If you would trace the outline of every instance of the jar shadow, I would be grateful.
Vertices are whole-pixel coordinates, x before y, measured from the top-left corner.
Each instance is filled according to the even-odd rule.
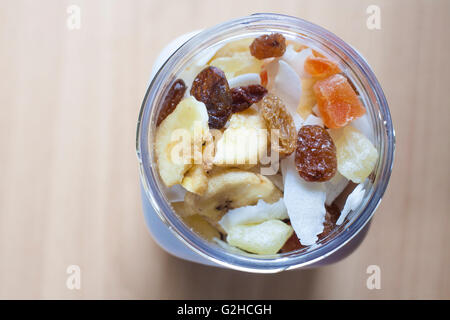
[[[165,267],[168,281],[167,286],[168,290],[164,298],[169,299],[313,299],[316,285],[319,285],[317,281],[320,271],[319,269],[294,270],[275,274],[257,274],[206,266],[195,263],[182,260],[165,253],[162,263]]]

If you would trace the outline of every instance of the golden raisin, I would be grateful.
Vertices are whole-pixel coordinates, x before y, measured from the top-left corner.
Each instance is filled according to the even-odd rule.
[[[297,146],[295,157],[296,168],[300,176],[305,180],[311,182],[322,182],[327,181],[335,175],[337,168],[337,164],[336,147],[330,135],[323,127],[316,125],[306,125],[301,128],[298,133]]]
[[[248,108],[253,104],[259,102],[267,93],[267,89],[260,85],[247,85],[249,86],[244,86],[233,88],[231,89],[232,99],[233,113],[242,111]]]
[[[286,39],[282,34],[278,33],[269,34],[263,35],[255,39],[250,46],[250,51],[253,56],[258,59],[262,59],[274,57],[281,57],[284,53],[286,49]]]
[[[232,97],[228,82],[223,71],[217,67],[209,66],[201,71],[194,80],[190,92],[197,100],[203,102],[206,106],[209,117],[209,128],[219,129],[223,128],[232,113]]]
[[[295,150],[296,144],[296,130],[293,118],[281,100],[281,99],[271,94],[267,94],[262,100],[260,104],[261,113],[266,123],[267,128],[271,131],[275,129],[278,130],[279,141],[278,150],[276,150],[280,155],[282,157],[290,155]]]
[[[185,93],[186,89],[186,85],[182,79],[177,79],[172,85],[169,91],[164,99],[161,110],[159,113],[157,121],[157,126],[170,114],[174,111],[176,107],[183,97]]]

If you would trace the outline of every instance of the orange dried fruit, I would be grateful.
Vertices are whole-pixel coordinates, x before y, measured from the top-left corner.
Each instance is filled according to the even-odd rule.
[[[316,96],[318,109],[325,125],[329,128],[339,128],[344,126],[353,120],[365,114],[365,109],[358,97],[355,91],[349,83],[346,77],[340,74],[336,74],[332,76],[316,82],[313,88]]]
[[[307,73],[314,77],[324,78],[341,72],[339,66],[334,62],[324,57],[316,56],[308,56],[305,61],[304,68]]]

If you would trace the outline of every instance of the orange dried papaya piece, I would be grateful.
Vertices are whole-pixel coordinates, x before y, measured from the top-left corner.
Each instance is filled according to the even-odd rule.
[[[307,73],[314,77],[324,78],[341,72],[339,66],[334,62],[324,57],[316,56],[308,56],[305,61],[304,68]]]
[[[314,85],[313,89],[316,96],[318,109],[325,125],[329,128],[336,128],[343,127],[351,121],[365,114],[365,109],[358,97],[355,91],[349,83],[346,77],[340,74],[336,74],[327,78],[317,81]]]

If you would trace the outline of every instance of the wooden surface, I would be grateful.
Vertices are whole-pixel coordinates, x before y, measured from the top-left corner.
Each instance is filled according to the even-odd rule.
[[[450,118],[449,104],[450,1],[283,1],[241,0],[213,1],[79,1],[3,1],[0,6],[0,298],[345,298],[450,298],[450,159],[448,125]],[[373,221],[371,229],[363,245],[345,261],[320,269],[290,272],[274,275],[256,275],[205,267],[174,258],[162,251],[151,238],[145,226],[140,201],[137,163],[134,148],[136,120],[154,58],[164,45],[180,34],[255,12],[278,12],[301,17],[324,26],[354,46],[367,58],[383,87],[390,105],[397,136],[396,160],[390,185]],[[381,269],[381,290],[366,289],[366,267],[377,264]],[[81,7],[81,29],[70,31],[66,26],[67,8],[71,3]],[[366,9],[369,4],[379,5],[381,12],[381,30],[368,30]],[[79,265],[81,269],[81,290],[67,290],[67,265]]]

